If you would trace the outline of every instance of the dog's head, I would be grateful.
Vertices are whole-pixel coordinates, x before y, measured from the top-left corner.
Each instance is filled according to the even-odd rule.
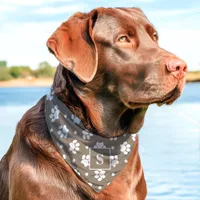
[[[77,94],[85,106],[94,127],[102,134],[107,136],[112,135],[118,135],[127,132],[137,132],[142,126],[146,110],[150,104],[155,103],[160,105],[165,104],[170,104],[178,98],[183,90],[185,73],[187,68],[186,63],[173,54],[159,47],[158,42],[158,33],[139,8],[98,8],[86,14],[78,13],[73,16],[66,22],[62,24],[48,40],[47,45],[63,66],[75,75],[72,81],[75,93]]]

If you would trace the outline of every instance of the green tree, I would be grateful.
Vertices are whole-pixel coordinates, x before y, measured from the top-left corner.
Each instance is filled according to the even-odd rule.
[[[7,61],[0,61],[0,69],[2,67],[6,68],[7,66]]]

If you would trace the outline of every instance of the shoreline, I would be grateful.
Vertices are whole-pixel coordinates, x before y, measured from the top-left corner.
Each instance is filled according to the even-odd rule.
[[[53,82],[53,78],[33,78],[29,79],[25,78],[24,79],[20,78],[21,79],[14,79],[7,81],[0,81],[0,88],[18,87],[47,87],[51,86]]]
[[[0,88],[20,87],[50,87],[52,85],[53,81],[53,77],[51,78],[34,78],[28,79],[26,78],[14,79],[7,81],[0,81]],[[200,82],[200,77],[198,76],[193,76],[193,74],[190,74],[186,76],[186,83],[199,82]]]

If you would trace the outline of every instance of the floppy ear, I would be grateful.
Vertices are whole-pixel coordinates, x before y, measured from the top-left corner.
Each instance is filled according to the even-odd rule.
[[[92,32],[94,16],[94,12],[89,14],[78,13],[72,16],[68,21],[63,23],[53,34],[47,41],[47,45],[50,51],[53,53],[63,66],[75,74],[81,81],[86,83],[91,81],[94,77],[96,73],[97,69],[97,64],[98,56],[96,47],[92,36]]]

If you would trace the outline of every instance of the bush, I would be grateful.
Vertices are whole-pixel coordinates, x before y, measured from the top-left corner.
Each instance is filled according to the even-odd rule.
[[[12,66],[14,67],[10,67],[9,72],[10,70],[10,75],[14,78],[19,78],[21,74],[21,68],[16,66]]]
[[[53,77],[53,76],[55,72],[55,68],[51,66],[48,62],[42,62],[41,64],[40,62],[38,69],[34,72],[36,73],[34,73],[36,77]]]
[[[10,80],[12,77],[9,72],[9,69],[5,67],[0,67],[0,81],[3,81]]]
[[[33,71],[29,68],[31,67],[25,66],[26,67],[22,66],[11,66],[9,72],[10,70],[10,75],[14,78],[23,78],[28,76],[32,76],[33,75]]]
[[[25,78],[23,77],[33,76],[34,74],[33,70],[28,66],[19,67],[21,68],[20,74],[21,72],[20,77]]]

